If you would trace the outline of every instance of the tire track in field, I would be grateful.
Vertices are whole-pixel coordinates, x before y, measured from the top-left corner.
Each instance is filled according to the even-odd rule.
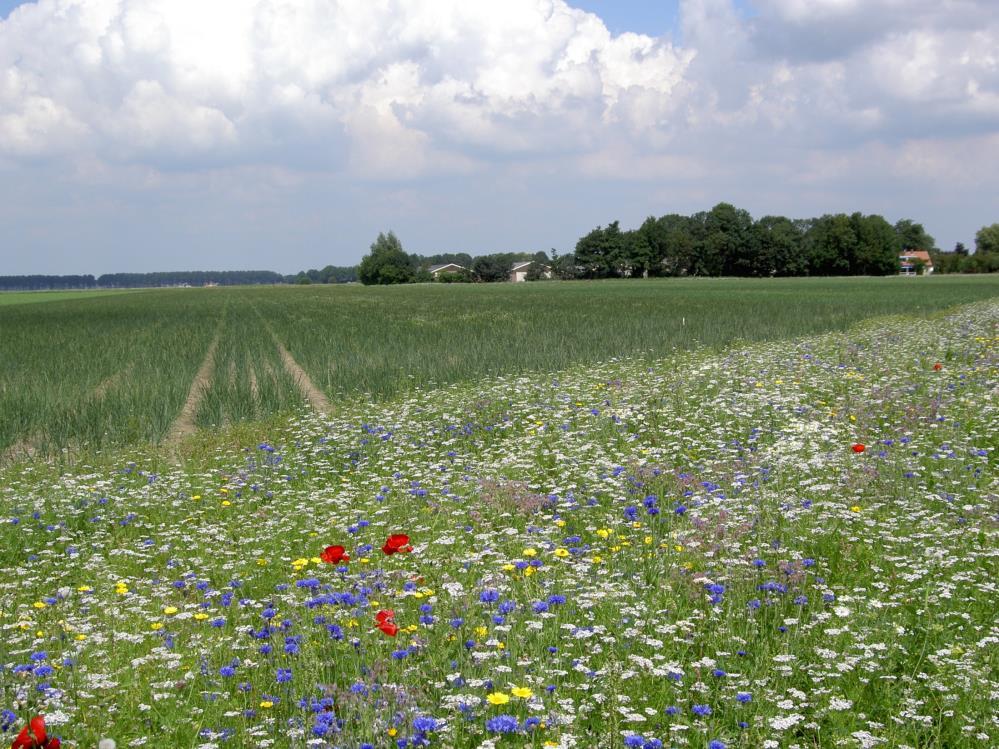
[[[304,370],[272,331],[272,337],[280,355],[286,371],[297,384],[300,390],[315,410],[324,416],[332,413],[332,405],[323,392],[315,386]]]
[[[164,440],[164,444],[169,447],[176,447],[184,438],[193,434],[197,431],[195,419],[200,404],[211,383],[211,377],[215,363],[215,355],[221,336],[221,325],[209,345],[205,356],[191,384],[187,398],[184,405],[169,430]]]
[[[275,332],[259,309],[253,304],[253,309],[265,328],[269,332],[278,351],[284,367],[289,376],[295,381],[304,397],[317,412],[326,417],[334,411],[332,404],[323,392],[314,383],[308,375],[282,343]]]

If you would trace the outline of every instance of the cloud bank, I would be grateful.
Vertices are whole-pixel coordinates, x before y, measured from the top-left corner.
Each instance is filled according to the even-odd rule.
[[[159,253],[171,239],[216,235],[263,251],[265,242],[283,238],[301,251],[336,234],[342,241],[341,258],[318,258],[311,264],[357,259],[373,226],[408,226],[419,243],[445,245],[451,231],[473,244],[560,241],[563,247],[593,223],[739,201],[755,212],[899,211],[933,225],[939,208],[939,241],[959,231],[950,204],[960,198],[968,211],[965,239],[994,212],[999,183],[999,19],[990,0],[756,0],[748,20],[727,0],[688,0],[682,3],[680,39],[609,33],[600,18],[559,0],[467,3],[448,0],[212,0],[41,0],[18,8],[0,26],[0,171],[8,177],[0,220],[26,247],[55,252],[65,236],[38,223],[47,210],[76,225],[83,242],[107,242],[113,231],[141,238],[143,226],[160,226],[168,235],[151,249]],[[335,232],[320,216],[317,191],[342,208]],[[551,210],[519,226],[509,228],[510,214],[532,215],[539,200]],[[260,220],[267,214],[270,232],[237,227]],[[557,191],[576,195],[577,211],[564,198],[544,196]],[[144,265],[171,265],[156,256]]]

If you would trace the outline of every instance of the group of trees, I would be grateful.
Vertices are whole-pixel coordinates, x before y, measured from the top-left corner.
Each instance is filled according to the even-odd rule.
[[[791,219],[781,216],[766,216],[754,221],[748,212],[723,202],[710,210],[687,216],[676,214],[648,218],[638,229],[622,230],[617,221],[589,232],[576,244],[575,263],[582,277],[591,278],[650,276],[728,276],[885,275],[898,273],[900,252],[904,249],[931,249],[936,245],[920,224],[905,219],[893,225],[878,215],[838,214],[809,219]]]
[[[989,226],[983,227],[976,233],[976,250],[972,255],[963,244],[958,242],[952,252],[946,253],[933,253],[934,268],[937,272],[948,273],[988,273],[999,272],[999,222]]]
[[[203,286],[207,284],[229,285],[270,284],[283,283],[286,277],[272,271],[178,271],[176,272],[124,273],[103,274],[97,277],[90,275],[36,275],[0,276],[0,290],[53,290],[111,288],[136,288],[182,286]]]
[[[519,261],[536,260],[539,265],[548,265],[551,261],[545,252],[530,253],[516,252],[494,253],[473,257],[467,253],[442,253],[431,255],[409,254],[404,251],[398,238],[390,231],[387,235],[381,232],[358,268],[358,279],[366,285],[439,281],[447,283],[460,282],[490,282],[507,281],[512,265]],[[432,267],[449,264],[460,266],[460,270],[439,274],[435,279],[431,272]]]

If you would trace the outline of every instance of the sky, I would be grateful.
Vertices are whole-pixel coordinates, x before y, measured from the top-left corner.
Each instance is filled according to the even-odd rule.
[[[942,249],[973,244],[976,230],[999,220],[999,19],[994,0],[572,0],[76,0],[0,1],[0,275],[238,269],[299,270],[357,263],[380,232],[393,230],[409,253],[571,250],[580,236],[614,220],[636,228],[647,216],[702,211],[724,200],[760,217],[770,214],[801,218],[852,211],[920,221]]]

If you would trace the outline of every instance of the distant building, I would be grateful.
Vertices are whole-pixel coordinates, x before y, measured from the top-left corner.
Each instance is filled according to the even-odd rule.
[[[900,266],[899,274],[908,276],[917,275],[921,265],[921,275],[928,275],[932,273],[934,268],[933,263],[928,251],[922,250],[905,250],[899,257],[899,262]]]
[[[536,263],[536,261],[523,261],[515,263],[510,270],[509,280],[512,282],[526,282],[528,273]],[[540,265],[541,272],[540,275],[549,280],[552,276],[551,268],[547,265]]]
[[[433,265],[428,268],[429,272],[435,280],[442,274],[461,274],[468,273],[467,269],[455,263],[448,263],[444,264]]]

